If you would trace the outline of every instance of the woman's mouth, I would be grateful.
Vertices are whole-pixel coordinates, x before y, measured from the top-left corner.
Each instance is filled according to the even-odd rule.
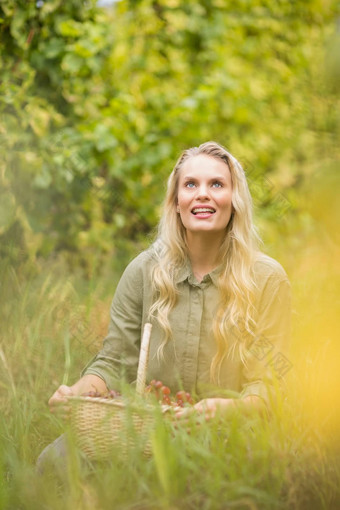
[[[194,207],[191,212],[196,216],[200,218],[203,218],[208,217],[215,213],[216,212],[214,208],[208,207]]]

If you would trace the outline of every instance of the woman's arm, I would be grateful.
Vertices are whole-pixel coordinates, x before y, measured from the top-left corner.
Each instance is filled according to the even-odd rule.
[[[72,386],[61,385],[52,396],[49,401],[49,406],[52,413],[57,413],[61,416],[67,417],[69,410],[67,403],[67,396],[81,395],[90,391],[96,391],[103,394],[109,389],[118,389],[123,378],[129,379],[136,371],[139,354],[139,344],[141,332],[143,299],[142,298],[142,287],[143,287],[141,266],[143,263],[138,256],[126,269],[117,287],[111,306],[111,317],[108,334],[104,340],[103,348],[97,355],[85,368],[82,373],[82,377]]]
[[[257,327],[254,337],[247,346],[246,361],[243,371],[243,389],[241,393],[241,398],[255,395],[262,398],[269,407],[283,389],[284,376],[292,366],[289,356],[291,310],[291,292],[288,278],[275,273],[267,279],[259,301],[257,323]]]
[[[143,288],[145,284],[143,280],[143,268],[145,255],[141,254],[128,265],[119,282],[111,306],[108,333],[103,342],[102,350],[91,361],[82,372],[82,376],[94,375],[104,380],[109,389],[120,390],[122,382],[130,383],[136,378],[141,336],[143,325]]]

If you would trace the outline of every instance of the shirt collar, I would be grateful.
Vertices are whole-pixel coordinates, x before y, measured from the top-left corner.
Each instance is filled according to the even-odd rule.
[[[218,266],[212,271],[209,274],[211,278],[211,279],[215,286],[217,286],[219,278],[223,268],[223,264],[221,264]]]
[[[175,278],[175,284],[180,283],[184,281],[189,278],[189,277],[192,273],[191,267],[189,261],[185,264],[186,265],[181,266],[177,271]]]
[[[187,263],[178,269],[175,279],[175,283],[177,284],[182,282],[190,278],[191,282],[193,280],[194,276],[192,272],[191,264],[188,260]],[[205,276],[205,278],[210,277],[211,280],[215,286],[217,286],[219,277],[221,273],[223,266],[221,263],[219,266],[218,266],[213,270]],[[204,279],[203,281],[200,283],[203,283]]]

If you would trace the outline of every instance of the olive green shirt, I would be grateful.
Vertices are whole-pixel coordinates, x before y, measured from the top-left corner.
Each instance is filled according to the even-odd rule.
[[[224,396],[243,397],[256,394],[268,401],[268,389],[274,378],[280,378],[292,367],[287,355],[290,324],[290,285],[285,272],[278,262],[267,256],[262,255],[255,265],[256,299],[256,336],[247,339],[247,349],[246,364],[242,362],[237,345],[238,336],[248,332],[230,332],[228,342],[231,347],[221,366],[219,386],[210,384],[210,366],[216,350],[212,327],[213,320],[219,305],[217,282],[221,265],[198,282],[193,274],[190,264],[180,269],[177,276],[178,299],[169,316],[172,332],[172,337],[165,346],[163,359],[158,359],[157,352],[165,333],[154,319],[150,342],[150,352],[147,382],[153,379],[160,380],[174,392],[183,389],[201,398],[209,396]],[[136,380],[141,334],[148,317],[152,299],[151,270],[155,261],[152,247],[135,258],[125,270],[118,285],[112,302],[108,335],[104,338],[103,348],[85,368],[82,374],[95,374],[104,380],[109,388],[119,389],[122,380],[132,383]]]

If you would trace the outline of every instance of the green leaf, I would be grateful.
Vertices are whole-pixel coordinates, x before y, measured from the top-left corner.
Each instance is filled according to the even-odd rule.
[[[24,47],[26,42],[27,36],[27,32],[25,28],[27,17],[26,19],[26,14],[24,10],[16,10],[13,15],[11,22],[11,33],[14,38],[19,46]]]
[[[35,176],[34,181],[35,186],[38,188],[43,189],[47,189],[50,185],[52,181],[52,178],[50,173],[47,167],[45,166],[44,166],[39,174]]]
[[[60,21],[56,26],[57,30],[62,36],[76,38],[82,35],[83,31],[82,24],[71,19],[69,20]]]
[[[51,116],[47,109],[37,105],[36,102],[26,105],[25,109],[28,114],[29,118],[28,119],[29,123],[36,135],[41,136],[45,135],[47,132]]]
[[[84,63],[84,61],[82,58],[75,54],[69,53],[63,59],[61,65],[62,69],[71,73],[71,74],[75,74],[76,73],[80,70]]]
[[[115,148],[118,142],[114,135],[111,133],[108,127],[102,124],[98,124],[94,130],[95,144],[96,147],[99,152],[102,152],[106,150]]]
[[[59,55],[64,51],[65,47],[64,41],[60,39],[56,38],[53,38],[46,42],[46,43],[43,49],[45,57],[51,59],[56,57]]]

